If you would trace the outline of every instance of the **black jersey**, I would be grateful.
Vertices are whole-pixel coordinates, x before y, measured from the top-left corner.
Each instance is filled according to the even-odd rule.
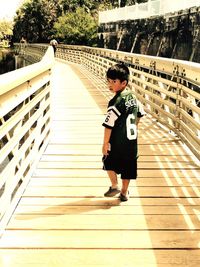
[[[141,104],[136,98],[133,92],[129,89],[126,89],[121,92],[119,92],[109,101],[108,105],[107,114],[104,122],[102,125],[105,127],[112,129],[111,137],[110,139],[111,149],[110,153],[115,157],[119,158],[121,157],[125,159],[137,158],[137,127],[136,122],[138,117],[142,117],[145,113]]]

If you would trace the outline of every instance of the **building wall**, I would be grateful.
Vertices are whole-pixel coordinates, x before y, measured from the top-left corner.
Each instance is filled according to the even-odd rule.
[[[164,16],[147,18],[148,19],[127,20],[123,20],[115,22],[103,23],[99,25],[99,46],[106,48],[135,53],[165,57],[200,62],[200,7],[195,7],[190,9],[168,14]]]

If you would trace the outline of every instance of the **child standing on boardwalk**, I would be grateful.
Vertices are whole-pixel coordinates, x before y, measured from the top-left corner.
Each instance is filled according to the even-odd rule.
[[[137,127],[139,120],[145,113],[141,104],[136,98],[133,92],[127,88],[129,77],[129,69],[123,64],[116,64],[108,69],[106,74],[109,90],[115,94],[113,98],[109,101],[106,118],[102,125],[104,126],[104,137],[102,149],[103,157],[103,169],[106,170],[111,182],[109,189],[103,196],[110,197],[114,196],[119,193],[120,193],[119,197],[121,201],[128,201],[128,187],[131,179],[137,179],[137,160],[138,156],[137,151]],[[118,184],[117,174],[121,174],[122,184],[121,190],[119,189]]]

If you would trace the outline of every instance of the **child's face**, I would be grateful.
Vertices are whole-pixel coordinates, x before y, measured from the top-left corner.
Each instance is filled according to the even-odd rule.
[[[114,79],[109,79],[108,77],[107,81],[109,89],[111,92],[116,93],[123,90],[126,86],[127,82],[126,81],[122,81],[122,82],[118,79],[112,80]]]

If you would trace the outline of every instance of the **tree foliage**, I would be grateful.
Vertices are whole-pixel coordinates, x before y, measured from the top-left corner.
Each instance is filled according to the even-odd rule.
[[[103,8],[107,9],[109,7],[116,7],[118,4],[118,0],[110,0],[112,1],[106,0],[94,0],[96,1],[90,0],[60,0],[60,3],[63,9],[64,13],[69,12],[75,12],[75,10],[79,7],[80,7],[84,8],[87,12],[92,14],[96,12],[97,13],[99,9],[100,5]]]
[[[23,37],[30,42],[46,42],[50,37],[52,33],[52,29],[55,22],[60,14],[61,16],[61,9],[58,1],[54,0],[29,0],[23,4],[17,12],[17,15],[14,20],[14,39],[18,41]]]
[[[73,12],[69,12],[65,15],[61,16],[55,24],[54,26],[55,32],[55,37],[67,44],[75,44],[92,45],[96,41],[97,35],[97,22],[83,7],[79,7]]]

